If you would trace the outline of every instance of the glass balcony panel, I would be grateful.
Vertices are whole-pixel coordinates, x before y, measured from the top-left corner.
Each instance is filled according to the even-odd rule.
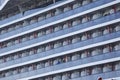
[[[55,59],[53,62],[54,65],[60,64],[62,62],[61,59],[57,58],[59,59]]]
[[[81,54],[81,58],[84,58],[88,56],[88,52],[86,51],[82,53]]]
[[[118,5],[116,9],[116,11],[120,11],[120,5]]]
[[[81,23],[84,23],[89,21],[89,17],[87,16],[85,17],[83,17]]]
[[[22,53],[22,57],[28,56],[29,54],[29,52],[25,51],[27,52],[24,52]]]
[[[18,70],[13,70],[13,75],[14,75],[18,74]]]
[[[93,32],[92,35],[93,39],[95,37],[97,37],[102,35],[102,32],[98,30],[98,31]]]
[[[94,20],[103,16],[102,15],[101,13],[95,13],[92,18],[92,20]]]
[[[63,11],[65,12],[71,10],[71,6],[66,6]]]
[[[82,5],[86,5],[90,3],[90,0],[83,0]]]
[[[52,17],[52,13],[50,11],[48,14],[47,12],[46,18],[48,18]]]
[[[2,30],[1,33],[2,34],[6,33],[6,31],[4,30]]]
[[[61,14],[63,12],[62,9],[57,9],[56,8],[55,15]]]
[[[119,70],[120,68],[120,62],[117,62],[115,66],[115,70]]]
[[[53,28],[50,28],[46,30],[46,34],[49,34],[53,32]]]
[[[37,36],[39,37],[46,34],[45,31],[41,31],[37,33],[39,34]]]
[[[16,24],[15,27],[15,29],[21,28],[23,24],[21,22],[20,24]]]
[[[119,31],[120,29],[120,24],[115,27],[115,31]]]
[[[53,80],[52,77],[46,77],[45,80]]]
[[[56,27],[55,26],[54,31],[57,31],[62,30],[62,26],[60,25]]]
[[[87,38],[87,34],[84,34],[81,38],[81,40],[87,40],[88,36]]]
[[[103,16],[111,15],[110,14],[110,9],[106,9],[104,13],[103,12]]]
[[[34,54],[34,50],[31,50],[29,53],[29,55],[33,55]]]
[[[6,59],[6,61],[10,61],[10,58],[9,55]]]
[[[30,24],[32,24],[38,21],[36,20],[38,19],[32,19],[30,22]]]
[[[44,63],[41,63],[37,64],[37,69],[39,69],[44,67]]]
[[[80,20],[75,20],[72,22],[72,26],[74,26],[80,24]]]
[[[61,42],[57,42],[54,44],[54,48],[57,48],[62,46],[62,43]]]
[[[63,29],[65,29],[69,27],[68,23],[66,23],[63,25]]]
[[[107,72],[112,71],[112,66],[110,64],[106,64],[105,66],[104,64],[103,71],[103,72]]]
[[[38,17],[38,21],[42,21],[41,20],[45,19],[45,17],[46,16],[42,15]]]
[[[92,0],[93,2],[98,0]]]
[[[93,67],[92,72],[92,74],[97,74],[102,72],[102,68],[99,66],[95,67]]]
[[[24,21],[23,26],[25,26],[29,25],[29,21]]]
[[[111,8],[109,12],[111,14],[115,13],[115,9]]]
[[[72,56],[72,60],[75,60],[80,59],[80,55],[78,54],[76,54]]]
[[[68,40],[64,40],[63,42],[63,46],[67,45],[71,42]]]
[[[73,4],[73,9],[77,8],[81,6],[81,3],[79,2],[75,2],[77,3]]]
[[[33,69],[33,65],[31,65],[28,67],[28,71],[32,71]]]
[[[62,80],[68,80],[69,78],[65,75],[63,75],[62,78]]]
[[[21,41],[24,42],[27,40],[25,37],[24,38],[23,37]]]
[[[92,56],[97,55],[102,53],[102,49],[95,49],[91,52]]]
[[[14,30],[14,27],[12,25],[9,29],[8,27],[8,31],[10,31]]]
[[[71,78],[75,78],[79,77],[79,72],[78,71],[74,71],[71,75]]]
[[[60,75],[57,75],[53,77],[53,80],[61,80],[62,79]]]
[[[80,41],[80,37],[78,35],[77,37],[73,37],[72,42],[72,43],[76,43],[76,42]]]
[[[111,47],[108,46],[104,47],[103,52],[103,53],[107,53],[110,52],[110,48]]]
[[[120,44],[116,44],[114,48],[116,49],[114,50],[120,50]]]
[[[106,34],[108,34],[113,31],[112,30],[110,27],[106,27],[103,32],[104,36]]]
[[[2,57],[0,60],[0,63],[3,63],[4,62]]]
[[[18,59],[19,57],[17,53],[15,56],[14,54],[14,59]]]
[[[87,76],[88,74],[88,70],[84,69],[81,71],[81,76]]]

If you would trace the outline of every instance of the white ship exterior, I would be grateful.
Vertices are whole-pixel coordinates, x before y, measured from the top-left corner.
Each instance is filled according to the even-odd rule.
[[[0,80],[98,80],[100,77],[104,80],[120,80],[120,0],[1,0],[0,3]]]

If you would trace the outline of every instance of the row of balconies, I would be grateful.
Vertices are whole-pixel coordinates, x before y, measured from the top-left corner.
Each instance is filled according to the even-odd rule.
[[[43,20],[44,19],[46,19],[53,16],[64,13],[65,12],[71,10],[75,8],[79,7],[81,6],[77,4],[81,3],[79,2],[74,3],[73,5],[69,4],[64,7],[63,10],[60,6],[60,9],[58,8],[54,10],[52,10],[48,12],[41,14],[38,16],[38,15],[31,18],[17,23],[18,24],[14,24],[10,26],[9,25],[6,29],[6,27],[1,30],[0,33],[2,34],[6,33],[10,31],[12,31],[21,27],[29,25]],[[114,13],[114,11],[115,9],[111,8],[108,9],[104,11],[106,12],[104,12],[103,11],[103,16],[107,16],[106,15]],[[85,15],[81,21],[78,21],[82,23],[89,21],[87,20],[90,18],[87,18],[88,14],[86,17]],[[93,16],[93,19],[95,19],[102,16],[102,13],[100,13],[98,12],[97,14]],[[120,7],[118,6],[117,5],[116,10],[117,11],[119,11],[120,9],[119,10]],[[91,2],[92,1],[86,0],[82,0],[85,1]],[[74,7],[74,5],[78,5],[78,6]],[[74,22],[73,25],[75,24]]]
[[[2,48],[11,46],[16,44],[30,40],[44,35],[46,34],[46,35],[60,30],[74,26],[78,25],[78,24],[90,21],[91,19],[88,17],[84,17],[86,18],[83,18],[82,22],[78,19],[78,18],[72,21],[67,21],[67,22],[57,26],[53,27],[51,26],[45,29],[39,30],[39,31],[28,34],[25,35],[17,38],[12,39],[8,41],[6,41],[0,44],[1,49]],[[116,29],[117,32],[120,28],[120,25],[117,25],[115,29]],[[101,17],[101,15],[100,17],[98,13],[98,16],[95,18],[94,19]],[[105,35],[105,31],[107,34],[107,29],[103,32]],[[94,35],[98,34],[99,33],[94,33]],[[97,15],[92,16],[94,17]]]
[[[119,70],[120,68],[120,62],[115,62],[117,63],[113,63],[101,65],[95,66],[88,68],[86,68],[78,70],[71,71],[62,73],[63,74],[58,74],[50,76],[42,77],[44,78],[32,79],[33,80],[68,80],[76,78],[90,75],[103,73],[108,72],[114,71],[115,70]]]
[[[85,76],[97,74],[109,72],[113,71],[118,70],[120,69],[120,62],[116,62],[112,63],[100,65],[90,67],[81,69],[71,71],[58,74],[47,76],[39,78],[33,79],[30,80],[70,80],[76,78],[77,78]]]
[[[120,70],[120,61],[116,62],[108,64],[108,63],[103,65],[93,66],[94,67],[85,68],[78,70],[72,71],[68,71],[70,72],[69,79],[74,78],[85,76],[90,75],[96,74],[104,72],[108,72],[116,70]],[[23,73],[39,69],[46,67],[52,66],[52,64],[50,60],[47,62],[51,63],[49,65],[46,63],[47,64],[41,63],[35,64],[34,66],[34,64],[26,66],[23,66],[19,68],[8,70],[1,72],[0,75],[1,78],[10,76]],[[58,74],[57,76],[53,76],[56,78],[54,80],[66,80],[67,77],[68,79],[67,75],[62,75],[64,76],[61,75],[59,75],[60,78],[60,76],[62,77],[59,79],[57,79]],[[56,64],[60,64],[64,62],[60,62],[60,61]],[[51,76],[52,78],[54,77],[52,76]],[[62,78],[63,76],[65,78]]]
[[[77,0],[75,4],[68,6],[66,6],[60,9],[56,9],[55,15],[56,13],[56,15],[61,13],[64,12],[65,12],[73,8],[73,9],[78,7],[81,6],[88,4],[93,1],[97,1],[95,0],[82,0],[84,1],[80,0],[82,1]],[[53,2],[53,0],[49,0],[47,1],[43,1],[43,3],[42,3],[40,1],[36,4],[30,5],[24,5],[24,11],[26,11],[30,9],[31,7],[31,9],[36,7],[37,6],[42,5],[40,4],[44,4],[45,5],[44,3],[47,2],[48,3]],[[7,14],[4,14],[4,15],[0,17],[0,20],[3,20],[12,16],[16,14],[14,13],[11,14],[11,13]],[[45,17],[50,17],[51,15],[51,13],[49,13],[45,15],[47,16]],[[55,0],[58,1],[60,0]],[[32,22],[32,21],[31,20],[31,22]]]
[[[60,43],[62,45],[63,44],[63,46],[68,44],[69,43],[74,43],[80,40],[81,38],[81,40],[85,40],[91,38],[92,38],[103,35],[117,31],[119,31],[120,29],[120,25],[118,22],[118,24],[110,26],[106,26],[106,28],[103,28],[94,30],[87,32],[85,32],[81,34],[78,35],[80,36],[74,36],[70,39],[69,40],[67,39],[63,40],[63,43]],[[19,43],[20,43],[33,39],[45,34],[49,34],[53,32],[53,28],[50,28],[50,29],[46,31],[46,33],[43,31],[39,33],[33,33],[32,35],[28,35],[24,37],[20,38],[22,37],[15,39],[17,40],[12,40],[8,42],[1,43],[0,47],[3,48],[18,44]],[[59,45],[58,41],[57,43],[53,44],[54,48],[58,45]],[[59,29],[61,29],[63,28],[59,26]]]
[[[116,43],[109,44],[102,46],[101,46],[94,48],[86,50],[80,52],[76,52],[73,54],[66,55],[57,57],[53,59],[49,59],[44,61],[37,62],[32,64],[25,65],[20,67],[12,68],[14,69],[6,70],[4,73],[4,71],[0,74],[4,75],[3,74],[5,75],[3,77],[16,74],[20,74],[21,73],[30,71],[43,68],[48,67],[55,65],[62,64],[62,63],[66,63],[68,62],[77,60],[89,57],[102,54],[103,53],[109,53],[120,50],[120,42],[116,42]],[[117,69],[119,68],[120,70],[120,62],[118,67],[118,65],[115,66],[117,66],[116,69]],[[10,60],[10,58],[6,60],[2,60],[5,61],[9,60],[8,61]],[[19,53],[19,57],[22,57],[22,53],[21,56]],[[12,58],[14,58],[13,56]],[[24,56],[25,58],[25,55]]]
[[[118,13],[111,15],[93,21],[91,21],[81,25],[77,25],[75,27],[72,27],[68,29],[65,29],[65,30],[60,30],[60,31],[47,35],[30,40],[33,40],[25,41],[26,42],[20,43],[20,44],[17,44],[13,46],[9,46],[10,47],[4,48],[0,50],[1,53],[3,53],[7,51],[9,52],[10,51],[13,50],[13,51],[16,50],[17,48],[23,48],[22,50],[26,50],[23,47],[25,47],[25,46],[30,46],[31,45],[31,47],[27,48],[29,49],[33,47],[34,47],[41,45],[44,43],[44,44],[49,43],[50,41],[48,41],[48,39],[51,40],[51,38],[55,39],[55,40],[53,40],[51,42],[56,41],[56,39],[55,38],[59,38],[59,39],[57,39],[58,40],[62,39],[63,40],[63,38],[66,38],[67,36],[70,37],[70,36],[73,36],[72,34],[69,35],[68,33],[72,33],[73,31],[74,35],[79,34],[80,35],[80,39],[82,37],[82,34],[81,33],[83,33],[82,28],[84,30],[85,27],[85,30],[88,28],[89,29],[89,26],[93,26],[94,27],[93,24],[95,25],[95,24],[98,24],[98,27],[96,27],[96,30],[98,27],[106,27],[104,25],[101,26],[101,25],[99,25],[99,23],[105,22],[106,23],[107,21],[113,20],[114,23],[112,28],[112,32],[114,32],[115,30],[114,28],[117,24],[115,24],[116,22],[114,22],[115,20],[114,19],[117,19],[117,16],[119,16],[120,13],[118,12]],[[104,35],[100,37],[97,37],[97,39],[99,38],[99,40],[103,40],[102,37],[106,40],[106,37],[108,36],[110,40],[109,34],[108,35]],[[119,31],[114,33],[110,34],[111,35],[111,39],[114,35],[117,35],[115,37],[119,37]],[[95,28],[91,29],[84,32],[89,32],[90,31],[91,33],[89,33],[91,35],[95,31],[93,30]],[[96,40],[96,38],[92,38],[92,36],[90,36],[91,39],[88,39],[86,42],[88,41],[90,45],[90,42],[89,42],[90,40]],[[45,42],[45,43],[44,42],[41,44],[41,42],[44,40],[44,41],[48,41],[48,42]],[[35,44],[38,43],[39,45],[34,46],[33,44]],[[107,24],[107,26],[106,26],[107,27],[107,26],[112,26],[112,25],[109,25],[111,23]],[[60,47],[58,50],[62,49],[62,47]],[[57,49],[53,49],[49,51],[52,51]],[[65,34],[65,37],[62,37],[62,35],[64,35]],[[77,30],[80,31],[80,32],[77,32]],[[90,30],[93,30],[93,32],[90,31]],[[77,33],[74,33],[75,30]],[[101,28],[103,33],[103,29]],[[80,41],[80,43],[82,43],[83,41],[82,42]],[[71,45],[68,45],[68,46],[71,46]],[[63,46],[63,47],[66,47],[66,46]],[[4,54],[1,54],[1,55],[4,55]],[[92,28],[92,27],[90,27],[90,28]],[[60,39],[59,37],[61,37]],[[72,45],[74,45],[73,43]],[[80,44],[83,45],[83,44]],[[99,21],[101,21],[99,22]],[[97,41],[98,42],[98,40]],[[46,45],[44,47],[45,47]],[[76,46],[78,46],[76,45]],[[107,21],[106,20],[107,20]],[[106,21],[106,22],[105,21]],[[96,23],[95,22],[96,22]],[[90,25],[89,25],[90,24]],[[82,32],[81,32],[82,31]],[[111,32],[110,32],[111,33]],[[113,36],[112,35],[113,35]],[[21,37],[20,37],[21,38]],[[101,39],[100,39],[101,38]],[[108,40],[108,39],[107,40]],[[84,41],[85,42],[85,41]],[[38,43],[39,42],[39,43]],[[40,44],[39,44],[40,43]],[[47,51],[48,52],[48,51]],[[15,53],[15,52],[14,52]],[[44,53],[44,52],[43,52]]]
[[[8,32],[23,26],[26,26],[26,25],[32,24],[40,21],[44,19],[46,19],[48,18],[70,10],[72,9],[72,6],[68,4],[67,6],[66,6],[63,9],[61,8],[60,9],[59,8],[55,10],[53,10],[45,13],[43,13],[44,15],[42,15],[26,20],[24,22],[17,24],[15,26],[8,27],[8,29],[5,28],[5,29],[4,29],[1,31],[1,34]],[[76,8],[80,6],[79,3],[77,2],[75,4],[73,4],[73,9]],[[82,2],[86,2],[86,1],[89,2],[90,0],[86,0]],[[46,13],[47,13],[47,14]],[[46,15],[45,14],[46,14]]]
[[[20,11],[17,10],[17,12],[16,11],[14,11],[14,8],[10,14],[9,10],[8,10],[8,13],[6,12],[6,13],[3,13],[3,16],[0,16],[4,18],[1,18],[2,20],[0,21],[0,25],[3,25],[7,23],[10,23],[11,21],[15,21],[18,20],[17,22],[19,23],[21,21],[23,22],[22,20],[24,20],[31,17],[27,17],[27,16],[31,16],[32,18],[33,16],[30,15],[33,15],[35,13],[39,12],[39,11],[43,11],[42,13],[47,11],[43,11],[44,9],[48,9],[48,7],[51,7],[61,3],[65,1],[61,1],[61,0],[48,0],[46,4],[46,0],[43,1],[35,0],[34,2],[30,1],[27,4],[25,3],[25,4],[23,3],[22,5],[18,5],[18,8]],[[26,7],[28,7],[28,4],[29,4],[29,6],[32,6],[33,5],[36,6],[36,8],[30,9],[29,10],[26,10],[27,8]],[[37,7],[37,5],[34,5],[34,4],[36,4],[36,3],[39,4],[40,3],[41,6],[39,6]],[[19,24],[15,24],[15,22],[13,23],[12,24],[14,24],[14,27],[15,27],[15,25],[19,25]],[[19,20],[20,18],[25,18],[25,19]],[[9,27],[11,25],[12,26],[11,24],[9,24],[9,26],[8,25],[6,27]],[[53,4],[53,2],[57,2],[57,3]],[[38,14],[37,15],[41,14],[41,12]],[[29,8],[32,8],[32,7],[29,7]],[[50,4],[52,4],[51,6]],[[27,18],[25,18],[26,16]],[[49,10],[46,10],[49,11]],[[5,26],[2,26],[5,27]],[[15,12],[13,13],[13,12]],[[49,2],[50,1],[50,2]],[[71,1],[72,2],[72,1]],[[29,4],[30,3],[30,4]],[[32,4],[31,3],[32,3]],[[26,9],[25,9],[26,8]],[[25,10],[26,10],[26,11]],[[20,12],[21,12],[21,13]],[[18,14],[19,13],[19,14]],[[2,14],[1,14],[2,15]],[[7,15],[8,14],[8,15]]]
[[[78,34],[71,37],[63,38],[65,39],[54,42],[44,45],[39,46],[37,47],[22,51],[18,53],[12,54],[14,55],[9,55],[3,56],[0,58],[0,62],[4,62],[16,59],[18,58],[27,56],[32,55],[38,53],[39,53],[53,49],[64,46],[71,44],[73,44],[77,42],[86,40],[91,38],[95,38],[100,36],[108,34],[108,35],[112,33],[113,32],[114,32],[118,31],[116,27],[115,25],[115,28],[112,24],[112,26],[108,26],[103,28],[102,30],[102,28],[87,32],[83,33],[82,34],[84,35]],[[117,25],[119,24],[114,24]]]
[[[36,1],[35,3],[35,1],[31,4],[33,5],[29,4],[29,5],[25,3],[24,3],[21,5],[22,9],[23,13],[24,12],[28,10],[35,9],[35,7],[38,7],[44,5],[49,6],[47,5],[53,4],[53,0],[45,0],[43,1]],[[5,20],[3,19],[9,18],[18,14],[19,14],[20,11],[15,11],[17,12],[12,13],[14,12],[10,13],[6,13],[1,15],[0,20]],[[59,0],[55,0],[57,1]],[[20,8],[20,10],[21,10],[21,9]]]

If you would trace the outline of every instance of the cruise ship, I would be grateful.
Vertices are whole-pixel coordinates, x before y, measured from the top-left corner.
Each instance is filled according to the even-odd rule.
[[[0,80],[120,80],[120,0],[0,0]]]

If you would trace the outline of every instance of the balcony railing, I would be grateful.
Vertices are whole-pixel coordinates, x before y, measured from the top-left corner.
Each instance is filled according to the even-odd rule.
[[[35,75],[47,73],[53,71],[57,71],[58,70],[72,67],[85,64],[93,62],[95,62],[108,59],[114,58],[120,56],[119,52],[120,52],[120,51],[113,51],[112,53],[107,54],[103,54],[95,56],[94,56],[87,58],[82,59],[69,62],[65,63],[52,66],[48,67],[35,70],[27,72],[25,72],[18,74],[13,75],[5,77],[6,78],[1,78],[0,80],[4,80],[8,79],[12,80],[22,78],[33,76]],[[94,76],[93,79],[94,80],[94,78],[99,77],[97,76],[95,77],[95,75],[103,76],[105,78],[107,78],[119,76],[118,71],[119,73],[119,70],[117,71],[106,72],[94,74],[87,76],[82,76],[79,78],[80,77],[75,78],[75,80],[81,80],[79,79],[86,80],[87,77]],[[112,73],[117,72],[114,74]],[[113,75],[110,75],[111,73]],[[74,80],[74,77],[73,79],[71,80]],[[81,79],[84,78],[86,79]],[[109,75],[107,75],[108,73]],[[110,54],[112,55],[109,55]]]
[[[104,17],[97,19],[94,20],[83,24],[78,25],[75,27],[71,27],[70,29],[66,29],[62,31],[63,30],[53,33],[54,34],[49,34],[45,36],[40,37],[35,39],[29,40],[31,41],[22,42],[24,43],[16,44],[16,45],[1,49],[0,52],[3,53],[7,51],[9,51],[19,48],[24,47],[31,44],[31,45],[37,43],[35,42],[40,42],[44,40],[44,41],[49,39],[52,38],[66,34],[68,34],[68,33],[76,31],[87,27],[99,24],[109,21],[119,18],[118,15],[119,17],[120,13],[119,11],[118,13],[114,14]]]

